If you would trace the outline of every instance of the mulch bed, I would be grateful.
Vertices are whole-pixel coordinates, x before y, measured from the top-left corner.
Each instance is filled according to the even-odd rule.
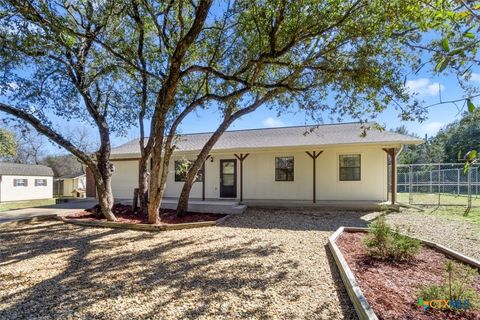
[[[424,246],[413,261],[403,263],[385,262],[367,256],[363,244],[363,238],[367,235],[364,233],[344,232],[336,242],[358,282],[361,289],[377,316],[382,319],[480,319],[480,313],[476,311],[458,311],[435,309],[429,309],[425,311],[417,305],[418,299],[416,293],[420,287],[442,283],[445,272],[445,263],[448,258],[442,253]],[[480,277],[477,277],[477,291],[480,292]]]
[[[185,215],[180,217],[176,216],[175,210],[167,209],[160,209],[160,224],[173,224],[190,223],[210,221],[215,221],[227,215],[224,214],[205,213],[193,212],[189,212]],[[116,217],[118,223],[139,224],[148,224],[148,214],[134,213],[131,206],[119,204],[115,204],[112,209],[112,211]],[[106,221],[106,219],[102,217],[98,218],[93,214],[94,208],[92,208],[64,217],[67,219],[89,221]]]

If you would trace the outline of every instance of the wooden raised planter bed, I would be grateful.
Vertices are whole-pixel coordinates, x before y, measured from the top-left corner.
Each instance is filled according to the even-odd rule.
[[[329,238],[328,246],[333,256],[348,294],[353,304],[357,314],[360,319],[380,319],[375,313],[374,309],[367,299],[361,289],[362,282],[360,284],[348,264],[346,259],[341,250],[337,242],[345,232],[360,233],[367,233],[369,229],[365,228],[341,227],[331,236]],[[448,248],[430,241],[419,239],[424,247],[432,249],[442,254],[450,259],[460,262],[472,267],[480,270],[480,262]],[[457,319],[471,319],[461,317]],[[409,268],[408,264],[405,268]],[[476,317],[472,319],[478,319]]]

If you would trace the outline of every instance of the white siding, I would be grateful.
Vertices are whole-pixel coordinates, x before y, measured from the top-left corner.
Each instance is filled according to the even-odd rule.
[[[45,199],[49,199],[53,197],[53,177],[37,176],[16,176],[2,175],[0,185],[0,202],[29,200]],[[14,179],[28,179],[28,186],[25,187],[21,186],[14,187]],[[35,186],[35,179],[47,179],[47,186]]]
[[[115,170],[112,177],[112,187],[113,193],[115,198],[124,199],[132,199],[133,197],[134,188],[138,187],[138,160],[126,161],[116,161],[112,160]]]
[[[374,200],[385,201],[387,196],[387,156],[380,146],[359,146],[354,147],[325,148],[316,161],[317,173],[316,195],[318,200]],[[244,162],[244,186],[243,191],[244,199],[261,199],[312,200],[313,194],[313,161],[304,151],[315,151],[306,149],[293,151],[277,151],[251,152]],[[137,185],[138,161],[114,161],[116,170],[112,179],[114,194],[115,198],[132,198],[133,190]],[[229,154],[218,154],[212,153],[213,161],[209,159],[205,164],[206,185],[205,190],[206,198],[220,198],[220,159],[236,159],[233,152]],[[339,181],[339,158],[340,154],[361,154],[361,181]],[[294,156],[294,181],[275,181],[275,157]],[[184,182],[174,182],[174,161],[184,159],[191,160],[195,159],[195,155],[174,155],[170,164],[165,197],[178,197]],[[196,182],[192,189],[191,198],[202,198],[202,182]],[[240,164],[237,159],[237,198],[240,198]]]

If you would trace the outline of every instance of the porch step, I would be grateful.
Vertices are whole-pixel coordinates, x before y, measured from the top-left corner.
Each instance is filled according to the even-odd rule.
[[[244,212],[246,208],[246,205],[241,205],[236,201],[219,201],[209,200],[205,201],[197,200],[190,200],[189,203],[188,211],[197,212],[213,213],[232,214],[240,214]],[[164,199],[162,202],[161,207],[167,209],[176,209],[177,205],[177,199]]]

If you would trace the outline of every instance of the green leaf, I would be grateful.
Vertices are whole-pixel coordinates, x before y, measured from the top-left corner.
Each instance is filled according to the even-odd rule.
[[[445,38],[441,40],[441,45],[444,50],[448,52],[450,51],[449,42],[447,38]]]
[[[475,35],[473,33],[469,32],[468,32],[464,34],[464,37],[472,39],[476,38],[475,37]]]
[[[476,150],[472,150],[466,153],[468,154],[465,155],[465,159],[469,162],[470,162],[476,159],[477,155],[477,151]]]
[[[474,112],[476,108],[474,104],[471,100],[472,99],[467,99],[467,104],[468,110],[471,114],[472,113]]]
[[[446,57],[444,57],[438,62],[435,68],[436,73],[437,72],[441,72],[446,69],[450,61],[450,59]]]
[[[464,55],[465,49],[463,48],[458,48],[456,49],[455,49],[451,51],[450,50],[450,54],[451,56],[455,55],[460,54]]]

